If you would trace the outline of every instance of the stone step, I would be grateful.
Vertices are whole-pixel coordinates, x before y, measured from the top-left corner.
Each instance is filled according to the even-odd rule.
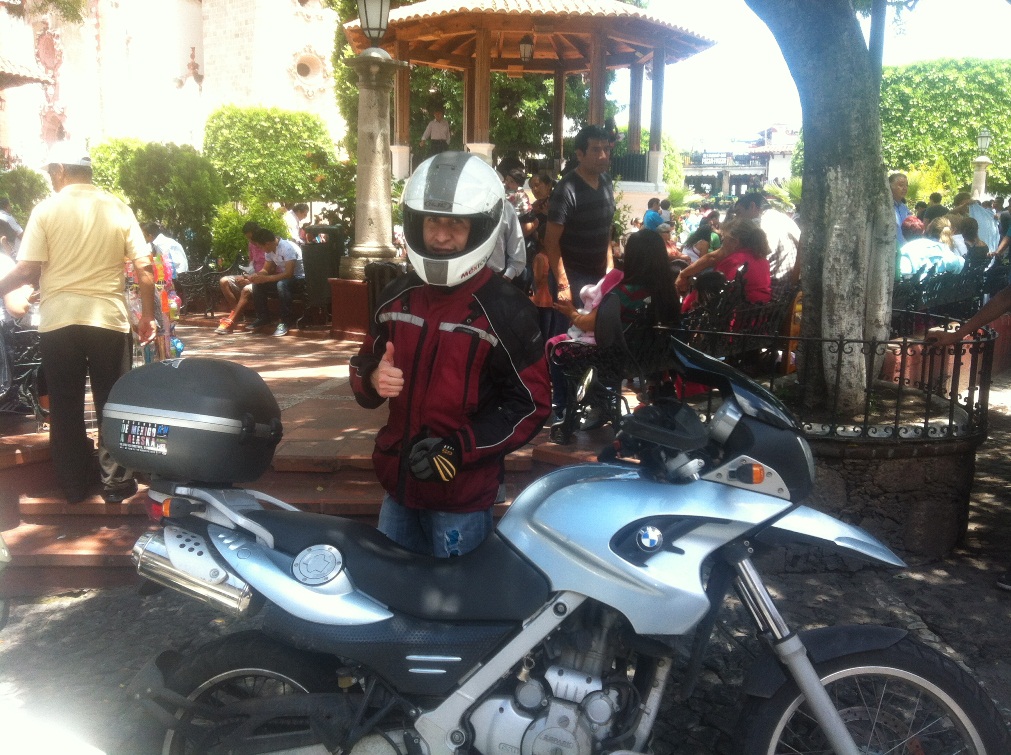
[[[17,433],[0,435],[0,470],[7,469],[20,465],[39,463],[51,460],[48,432],[15,432]],[[34,421],[31,424],[34,429]]]
[[[130,551],[138,537],[154,525],[145,517],[119,517],[114,520],[80,515],[25,517],[17,527],[4,532],[4,538],[12,554],[11,569],[19,567],[55,566],[74,567],[130,567]]]

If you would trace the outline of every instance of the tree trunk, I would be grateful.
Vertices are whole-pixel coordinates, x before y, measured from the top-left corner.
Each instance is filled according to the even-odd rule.
[[[882,159],[880,122],[871,60],[850,0],[744,0],[773,32],[797,86],[802,106],[805,159],[800,225],[802,230],[801,279],[805,294],[801,327],[804,336],[853,340],[884,340],[889,334],[891,295],[896,258],[894,214]],[[810,395],[836,399],[844,412],[861,408],[869,370],[876,370],[876,360],[867,358],[862,348],[839,350],[828,346],[821,349],[807,348],[800,372]],[[837,389],[836,360],[842,360]]]

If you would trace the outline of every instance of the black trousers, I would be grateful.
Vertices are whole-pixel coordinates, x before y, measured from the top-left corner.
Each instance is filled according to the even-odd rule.
[[[131,334],[91,326],[73,325],[40,334],[41,360],[50,402],[50,447],[58,482],[69,500],[76,500],[83,496],[97,480],[94,465],[94,449],[86,431],[84,411],[86,379],[90,374],[92,394],[99,422],[113,384],[131,368]],[[115,471],[105,469],[103,464],[102,483],[116,483]]]

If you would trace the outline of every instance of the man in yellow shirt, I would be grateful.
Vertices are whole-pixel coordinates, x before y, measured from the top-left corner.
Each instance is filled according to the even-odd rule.
[[[55,470],[67,501],[74,504],[87,497],[94,482],[93,447],[85,431],[84,406],[86,376],[90,374],[92,393],[99,420],[110,391],[116,380],[129,369],[131,360],[131,326],[124,294],[124,262],[132,259],[143,305],[137,332],[142,343],[152,340],[157,330],[150,251],[132,210],[123,202],[92,184],[91,160],[86,151],[61,142],[53,148],[47,169],[56,193],[37,205],[28,220],[15,268],[0,280],[0,296],[26,283],[37,284],[40,290],[40,350],[50,401],[50,441]],[[102,462],[103,498],[108,502],[120,502],[137,491],[136,481],[124,469]]]

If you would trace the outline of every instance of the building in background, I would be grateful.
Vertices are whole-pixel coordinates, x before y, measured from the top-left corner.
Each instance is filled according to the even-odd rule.
[[[738,196],[750,190],[758,190],[768,183],[779,183],[791,178],[791,161],[799,136],[798,131],[777,123],[764,130],[754,139],[736,141],[726,149],[688,152],[684,154],[685,182],[698,193],[728,196]]]
[[[148,142],[170,142],[202,148],[204,122],[209,114],[223,105],[275,107],[318,114],[328,126],[336,143],[346,132],[334,99],[331,58],[338,18],[317,0],[88,0],[84,23],[67,23],[51,16],[31,16],[22,0],[0,0],[0,70],[33,71],[50,83],[30,83],[0,89],[0,152],[8,165],[38,166],[53,142],[69,138],[94,145],[115,137],[129,137]]]

